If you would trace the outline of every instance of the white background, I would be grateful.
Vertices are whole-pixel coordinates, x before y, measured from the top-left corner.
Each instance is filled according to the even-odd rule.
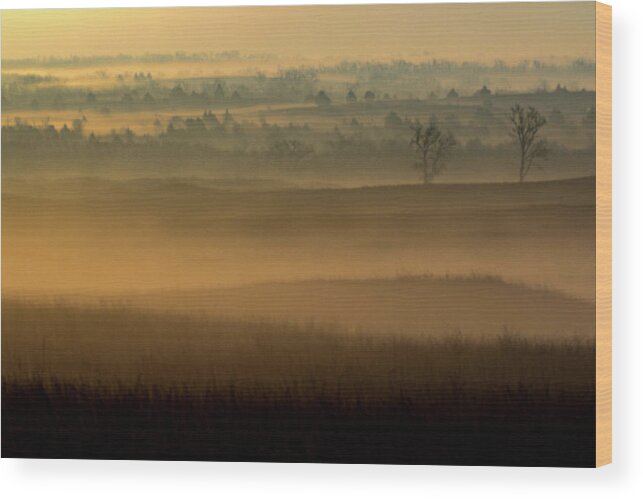
[[[643,210],[643,141],[642,74],[643,56],[643,3],[639,0],[610,0],[613,7],[614,122],[613,127],[613,214],[614,242],[613,266],[614,312],[614,464],[597,470],[416,466],[323,465],[286,464],[101,461],[59,461],[3,459],[0,463],[0,493],[9,498],[31,497],[51,499],[81,497],[103,498],[132,497],[161,499],[182,497],[243,498],[321,498],[348,497],[373,499],[397,497],[450,498],[544,498],[643,497],[643,384],[643,333],[640,321],[643,294],[638,294],[643,278],[642,266],[643,240],[641,233]],[[212,0],[3,0],[1,8],[208,5],[234,4],[373,3],[362,1],[286,0],[233,2]]]

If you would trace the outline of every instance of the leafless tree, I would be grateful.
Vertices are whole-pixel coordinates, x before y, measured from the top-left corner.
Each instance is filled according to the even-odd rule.
[[[418,165],[422,172],[424,185],[428,185],[434,178],[440,174],[446,165],[446,161],[450,153],[457,143],[450,131],[443,132],[434,122],[425,127],[419,123],[415,123],[411,127],[413,131],[413,136],[410,143],[421,157],[421,163]]]
[[[529,172],[534,161],[539,158],[546,158],[549,151],[545,140],[537,138],[540,130],[546,123],[546,119],[533,107],[524,108],[518,104],[511,108],[512,135],[516,137],[520,150],[521,160],[520,158],[519,181],[521,184]]]

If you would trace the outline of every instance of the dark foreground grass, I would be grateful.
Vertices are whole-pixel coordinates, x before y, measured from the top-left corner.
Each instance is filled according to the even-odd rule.
[[[459,335],[419,337],[357,335],[318,327],[193,318],[146,313],[110,307],[88,309],[61,305],[37,305],[4,301],[3,318],[2,457],[257,461],[542,466],[593,466],[595,461],[594,344],[580,340],[538,341],[505,332],[493,338],[464,338]]]
[[[263,394],[249,400],[236,400],[234,392],[208,391],[195,394],[184,388],[166,392],[149,389],[101,389],[69,384],[48,384],[33,381],[20,383],[4,382],[2,394],[2,457],[250,461],[533,466],[577,466],[590,467],[594,465],[594,404],[592,393],[535,393],[528,388],[502,389],[471,393],[455,390],[447,393],[425,393],[423,397],[402,394],[393,399],[345,404],[341,398],[331,396],[300,399],[285,393]]]

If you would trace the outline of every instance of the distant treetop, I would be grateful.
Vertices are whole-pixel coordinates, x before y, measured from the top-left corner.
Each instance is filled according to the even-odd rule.
[[[482,85],[484,86],[479,90],[476,93],[477,96],[486,97],[490,96],[491,95],[491,91],[488,89],[486,85]]]

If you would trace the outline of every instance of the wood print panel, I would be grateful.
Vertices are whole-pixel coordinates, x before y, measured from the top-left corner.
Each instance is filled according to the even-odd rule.
[[[2,11],[2,456],[9,457],[592,467],[611,461],[611,363],[610,9],[593,2]]]

